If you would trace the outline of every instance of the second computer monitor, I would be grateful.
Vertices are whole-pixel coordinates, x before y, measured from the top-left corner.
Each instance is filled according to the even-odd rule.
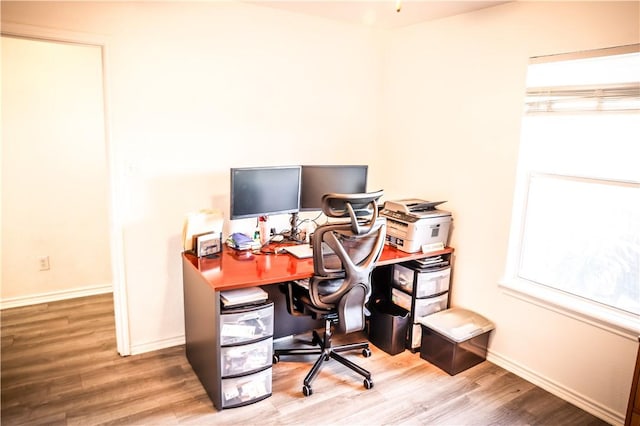
[[[327,193],[342,193],[349,194],[366,192],[368,166],[364,165],[302,165],[301,186],[300,210],[305,211],[322,210],[322,196]]]

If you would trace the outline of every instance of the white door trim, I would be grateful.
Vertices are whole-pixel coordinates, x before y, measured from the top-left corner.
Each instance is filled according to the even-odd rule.
[[[1,30],[2,35],[28,38],[56,42],[65,42],[75,44],[93,45],[99,47],[102,53],[102,69],[105,149],[107,157],[107,170],[109,182],[109,215],[110,219],[109,230],[113,293],[117,350],[120,355],[126,356],[131,354],[128,309],[123,240],[123,212],[119,196],[120,182],[118,178],[116,149],[110,138],[110,107],[108,84],[108,45],[106,37],[96,34],[73,32],[64,30],[40,27],[15,23],[3,22]]]

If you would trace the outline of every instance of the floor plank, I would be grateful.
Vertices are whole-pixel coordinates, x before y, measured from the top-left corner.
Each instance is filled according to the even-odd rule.
[[[112,295],[107,294],[4,310],[1,314],[1,421],[3,425],[272,425],[294,424],[441,425],[602,425],[606,423],[518,377],[486,361],[455,376],[450,376],[408,350],[393,357],[372,345],[372,358],[353,357],[358,363],[372,372],[374,388],[364,390],[362,378],[337,363],[328,363],[314,383],[313,396],[305,397],[301,394],[302,380],[312,364],[284,359],[273,367],[273,395],[261,402],[244,407],[219,411],[214,408],[186,359],[183,345],[134,356],[120,357],[116,351]]]

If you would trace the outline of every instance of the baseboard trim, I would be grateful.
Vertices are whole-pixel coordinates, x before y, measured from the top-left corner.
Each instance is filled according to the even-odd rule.
[[[141,344],[137,344],[131,345],[131,355],[136,355],[148,352],[164,349],[175,346],[184,345],[185,343],[185,335],[179,335],[171,338],[163,339],[145,343]]]
[[[487,360],[513,373],[539,387],[572,404],[614,426],[623,425],[625,413],[617,413],[589,398],[572,390],[529,369],[525,368],[508,358],[494,352],[489,351],[487,355]]]
[[[112,284],[108,284],[104,285],[96,285],[73,289],[42,293],[15,297],[0,299],[0,310],[11,308],[33,305],[38,304],[58,301],[75,298],[109,293],[113,292]]]

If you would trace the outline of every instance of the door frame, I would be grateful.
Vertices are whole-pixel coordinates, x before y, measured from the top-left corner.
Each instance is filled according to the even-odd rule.
[[[108,42],[106,37],[102,35],[76,32],[14,23],[3,22],[1,30],[2,35],[45,41],[95,46],[101,48],[104,133],[105,152],[107,159],[107,170],[109,203],[109,228],[112,284],[115,319],[116,343],[118,353],[122,356],[131,355],[128,309],[127,288],[126,284],[123,235],[123,210],[119,196],[119,181],[117,171],[117,151],[110,137],[110,117],[108,81]]]

